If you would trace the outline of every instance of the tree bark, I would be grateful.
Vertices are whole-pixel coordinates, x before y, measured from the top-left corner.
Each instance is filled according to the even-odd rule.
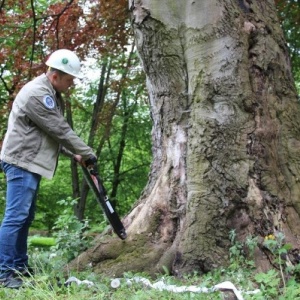
[[[153,143],[153,160],[149,181],[137,205],[124,220],[129,237],[123,242],[117,239],[99,240],[97,246],[80,255],[70,266],[82,268],[91,262],[96,270],[110,274],[121,274],[125,271],[145,271],[155,274],[164,266],[177,275],[193,271],[204,272],[228,263],[230,242],[229,235],[230,230],[236,230],[238,239],[243,240],[250,235],[259,237],[259,246],[256,251],[257,268],[268,269],[269,263],[261,246],[264,236],[283,232],[287,241],[297,248],[297,236],[300,232],[299,171],[300,156],[299,123],[300,109],[292,76],[288,51],[276,13],[274,0],[235,0],[130,0],[130,4],[137,47],[146,75],[153,123],[152,139]]]

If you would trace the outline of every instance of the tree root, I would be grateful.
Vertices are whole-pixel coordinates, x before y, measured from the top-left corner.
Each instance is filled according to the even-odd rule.
[[[123,241],[119,239],[106,236],[97,241],[95,246],[82,253],[65,267],[65,272],[75,271],[80,272],[90,269],[94,272],[104,274],[111,277],[118,277],[123,276],[123,274],[130,271],[135,273],[144,272],[152,276],[167,269],[170,271],[174,256],[171,250],[167,251],[170,246],[168,243],[156,243],[150,239],[152,237],[144,233],[133,237],[129,237]]]

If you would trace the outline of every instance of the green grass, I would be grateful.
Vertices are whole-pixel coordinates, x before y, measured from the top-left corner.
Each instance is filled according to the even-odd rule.
[[[61,223],[65,225],[60,232],[56,235],[56,239],[44,237],[30,237],[29,248],[30,265],[35,269],[34,277],[24,279],[23,287],[17,290],[0,287],[0,299],[31,300],[76,300],[86,299],[91,300],[96,299],[111,300],[183,300],[187,299],[212,300],[220,300],[227,299],[223,292],[211,289],[216,285],[222,282],[229,281],[241,292],[244,300],[300,300],[300,265],[292,266],[287,266],[281,258],[282,253],[286,254],[291,249],[289,245],[284,243],[284,236],[279,234],[275,238],[272,234],[265,238],[264,245],[273,253],[274,261],[280,268],[272,269],[265,273],[258,273],[254,266],[253,257],[255,248],[258,244],[257,238],[249,237],[243,242],[237,242],[234,230],[230,234],[231,246],[229,250],[230,260],[230,265],[226,268],[217,269],[201,276],[196,273],[178,278],[167,275],[171,273],[165,268],[165,275],[158,275],[156,279],[151,278],[146,274],[137,274],[125,273],[120,280],[120,285],[114,288],[111,284],[113,279],[94,273],[92,269],[81,273],[70,273],[67,277],[73,276],[82,281],[87,280],[93,283],[92,287],[84,283],[79,285],[75,283],[65,286],[66,278],[64,278],[62,271],[68,260],[77,253],[84,237],[78,233],[82,227],[78,227],[76,222],[72,219],[68,222],[77,226],[65,226],[66,222]],[[199,293],[188,291],[177,293],[171,291],[154,289],[155,283],[161,281],[168,286],[185,287],[195,286],[209,289],[209,293]],[[138,276],[149,280],[152,286],[135,281]],[[259,293],[253,294],[246,294],[257,289],[259,289]],[[244,256],[244,248],[248,248],[248,257]],[[76,228],[66,232],[66,228]]]
[[[164,300],[170,299],[174,300],[185,299],[213,299],[223,299],[221,293],[217,291],[206,294],[198,294],[189,292],[179,293],[174,293],[166,291],[159,291],[145,286],[141,283],[136,283],[132,278],[135,276],[141,276],[140,274],[132,275],[125,275],[125,277],[121,279],[121,285],[117,288],[111,287],[111,279],[91,274],[82,274],[77,274],[76,278],[87,279],[91,281],[95,284],[90,287],[85,284],[78,285],[76,284],[72,284],[68,286],[61,285],[61,281],[57,278],[41,274],[38,274],[33,278],[26,279],[22,288],[17,290],[12,290],[4,288],[0,288],[0,299],[17,299],[15,300],[28,299],[32,300],[36,299],[43,300],[53,299],[57,300],[62,299],[68,299],[72,300],[79,299],[100,299],[131,300],[153,300],[157,299]],[[170,284],[175,284],[179,286],[181,283],[176,278],[168,277],[164,280]],[[195,276],[194,280],[189,280],[190,284],[194,281],[194,283],[200,284],[199,280]],[[131,283],[126,282],[131,279]]]
[[[217,269],[204,275],[199,276],[197,273],[186,276],[179,279],[172,276],[164,275],[158,275],[156,279],[151,279],[146,273],[140,274],[126,273],[120,280],[120,285],[116,288],[112,287],[111,283],[113,279],[92,272],[92,270],[80,273],[70,273],[68,277],[73,276],[82,281],[87,280],[93,283],[93,286],[83,283],[79,285],[75,283],[65,286],[66,279],[62,276],[62,269],[65,263],[60,256],[53,256],[53,252],[30,247],[30,262],[37,272],[34,277],[25,279],[22,289],[14,290],[0,287],[0,299],[31,300],[79,300],[83,299],[126,300],[186,300],[190,299],[209,300],[221,300],[226,299],[223,292],[210,290],[210,293],[199,293],[187,292],[177,293],[164,290],[160,291],[152,287],[147,286],[141,282],[136,282],[135,277],[148,279],[151,284],[162,281],[166,284],[178,287],[185,286],[191,286],[211,288],[215,285],[225,281],[229,281],[233,283],[237,289],[243,291],[244,300],[300,300],[300,286],[292,276],[286,283],[285,288],[281,282],[279,272],[273,270],[270,272],[256,274],[254,268],[249,263],[245,265],[241,260],[234,260],[232,264],[226,269]],[[258,288],[262,291],[254,295],[248,295],[244,292],[256,290]]]

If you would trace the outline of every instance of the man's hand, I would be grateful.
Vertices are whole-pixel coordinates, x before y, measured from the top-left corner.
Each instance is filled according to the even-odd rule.
[[[93,166],[97,163],[97,159],[96,157],[92,155],[90,158],[84,161],[81,155],[76,155],[76,153],[73,157],[75,161],[81,165],[82,166],[86,167]]]
[[[75,155],[77,154],[73,155],[73,157],[74,161],[75,161],[81,165],[82,166],[83,166],[83,162],[82,157],[81,155]]]

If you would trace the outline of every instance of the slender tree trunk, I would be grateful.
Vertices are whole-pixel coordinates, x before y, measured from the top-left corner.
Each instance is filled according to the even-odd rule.
[[[235,230],[239,239],[244,240],[248,235],[259,236],[259,246],[256,251],[257,268],[268,268],[269,262],[263,252],[262,241],[266,235],[283,232],[287,241],[297,248],[296,237],[299,233],[300,192],[299,171],[300,155],[299,124],[300,108],[291,72],[288,52],[278,20],[274,0],[235,0],[130,0],[130,4],[137,47],[147,78],[153,126],[153,160],[149,182],[135,208],[125,219],[129,238],[124,242],[112,240],[110,244],[101,244],[81,255],[75,262],[84,266],[92,261],[96,270],[113,274],[128,271],[139,271],[156,272],[166,265],[174,275],[192,271],[205,272],[229,262],[229,231]],[[114,268],[108,258],[119,258]]]
[[[72,186],[72,195],[73,199],[74,199],[78,198],[80,194],[79,181],[77,164],[76,162],[71,160],[70,164],[71,168]],[[66,116],[67,120],[71,127],[72,129],[73,127],[73,122],[71,106],[69,102],[67,100],[66,105]],[[75,215],[76,213],[76,207],[75,209]]]
[[[101,71],[100,79],[98,87],[96,102],[95,102],[92,116],[91,121],[91,127],[89,135],[88,144],[89,146],[93,147],[95,136],[99,127],[99,121],[100,117],[99,116],[103,106],[106,93],[107,89],[107,83],[110,76],[111,67],[110,63],[105,61],[102,66]],[[79,199],[77,203],[76,208],[75,214],[79,220],[83,220],[85,215],[85,211],[88,193],[89,193],[89,187],[85,179],[82,179],[81,186],[81,191]]]
[[[110,198],[113,202],[114,206],[115,205],[117,204],[115,199],[117,195],[118,188],[120,183],[120,174],[121,166],[123,158],[124,151],[126,144],[126,139],[128,127],[128,121],[131,115],[130,108],[128,108],[127,94],[126,96],[124,92],[122,95],[123,109],[124,112],[123,117],[123,123],[121,129],[120,140],[119,144],[118,151],[114,164],[114,169],[112,185],[110,196]]]

